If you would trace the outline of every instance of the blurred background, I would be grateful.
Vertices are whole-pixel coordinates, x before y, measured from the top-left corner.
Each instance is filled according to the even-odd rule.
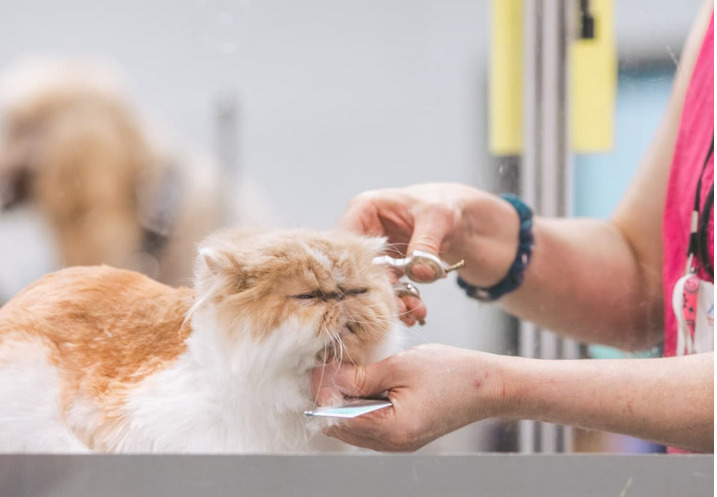
[[[540,57],[520,35],[532,14],[511,0],[376,1],[318,0],[155,0],[151,2],[94,0],[0,2],[0,303],[41,275],[64,265],[105,263],[137,269],[172,284],[188,284],[194,244],[210,231],[224,225],[250,224],[331,229],[352,197],[365,190],[433,181],[462,182],[496,192],[520,191],[523,147],[519,110],[526,88],[510,85],[511,63]],[[568,13],[568,38],[581,20],[571,20],[579,5],[593,3],[598,38],[605,43],[599,56],[606,79],[594,97],[602,102],[603,138],[598,147],[578,146],[567,152],[566,215],[608,217],[629,182],[665,108],[680,49],[701,1],[637,0],[576,2]],[[427,325],[408,332],[410,343],[437,342],[500,353],[519,354],[521,326],[494,308],[465,299],[451,279],[421,289],[429,310]],[[526,444],[516,423],[485,421],[458,431],[422,450],[435,453],[482,451],[551,451],[546,443]],[[591,433],[572,433],[558,450],[641,452],[661,449],[629,438]],[[581,356],[614,357],[616,351],[576,346]],[[516,52],[504,51],[511,38],[519,48]],[[503,119],[518,115],[517,125]],[[571,79],[570,90],[583,85]]]

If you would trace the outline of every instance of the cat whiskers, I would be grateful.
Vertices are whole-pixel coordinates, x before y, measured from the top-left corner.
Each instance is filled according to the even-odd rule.
[[[327,364],[328,359],[342,363],[344,362],[344,354],[350,363],[355,364],[354,358],[352,357],[341,336],[341,332],[329,327],[325,327],[324,330],[330,339],[324,346],[324,351],[329,345],[331,348],[331,356],[325,353],[322,359],[323,365]],[[359,322],[351,320],[352,323],[357,323]]]
[[[343,354],[345,349],[347,357],[353,362],[349,353],[346,349],[340,336],[336,331],[327,327],[325,330],[331,339],[325,343],[323,349],[323,354],[319,353],[318,357],[321,361],[320,365],[322,368],[321,374],[319,381],[318,390],[320,391],[324,383],[325,369],[329,362],[333,362],[338,359],[339,364],[343,362]],[[318,404],[318,398],[313,398],[313,404],[315,408]],[[331,347],[331,354],[329,354],[329,347]]]
[[[371,321],[361,321],[352,319],[352,323],[360,324],[366,326],[392,325],[394,323],[393,319],[378,318]],[[431,341],[427,337],[416,331],[415,327],[404,326],[407,330],[425,343],[430,343]],[[397,318],[410,314],[410,311],[405,311],[396,315]]]
[[[319,379],[318,391],[320,391],[323,386],[323,383],[325,375],[325,366],[327,365],[326,358],[327,354],[326,353],[328,344],[325,344],[323,349],[324,353],[321,359],[322,361],[321,365],[322,367],[321,371],[321,375]],[[318,394],[314,399],[313,408],[317,407],[318,403]]]
[[[326,328],[325,332],[328,336],[327,346],[329,347],[329,354],[324,357],[324,364],[327,361],[331,361],[335,360],[339,354],[339,347],[337,343],[337,339],[331,330],[327,329]]]
[[[316,358],[318,360],[324,365],[336,359],[341,353],[340,349],[341,345],[335,333],[325,327],[321,327],[319,334],[327,337],[321,350],[317,353]]]
[[[196,299],[187,312],[182,323],[182,327],[186,326],[200,307],[204,306],[205,303],[210,300],[215,293],[220,289],[221,285],[221,281],[215,281],[210,288],[203,292],[203,294]],[[196,288],[198,286],[195,278],[194,284]]]
[[[338,359],[338,363],[343,363],[343,355],[344,349],[349,359],[353,362],[349,353],[345,347],[339,333],[330,328],[326,327],[325,330],[331,339],[325,343],[323,349],[324,353],[321,358],[321,362],[320,367],[322,367],[321,375],[319,379],[318,390],[319,392],[321,390],[324,384],[325,372],[326,367],[330,362],[334,362]],[[318,406],[318,396],[313,399],[314,408]],[[328,353],[327,354],[330,345],[333,353],[330,357]]]
[[[424,343],[430,343],[431,341],[425,336],[414,329],[414,327],[410,327],[406,326],[407,330],[418,338]]]
[[[334,359],[337,359],[339,363],[343,363],[344,351],[350,360],[351,359],[350,355],[345,347],[342,339],[339,333],[332,329],[326,329],[332,338],[332,345],[335,347],[334,352]]]
[[[403,246],[405,249],[408,245],[408,243],[394,243],[385,245],[386,251],[389,255],[395,256],[400,258],[404,257],[404,253],[405,251],[398,248],[399,246]]]

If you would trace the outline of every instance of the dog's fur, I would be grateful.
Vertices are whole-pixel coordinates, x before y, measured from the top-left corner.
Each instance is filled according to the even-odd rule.
[[[0,82],[0,106],[3,122],[0,144],[0,213],[21,204],[35,205],[57,241],[60,266],[103,264],[137,270],[169,284],[185,283],[190,276],[196,243],[231,216],[221,210],[224,193],[210,164],[191,161],[174,153],[167,153],[127,101],[113,70],[94,62],[66,61],[34,61],[10,70]]]

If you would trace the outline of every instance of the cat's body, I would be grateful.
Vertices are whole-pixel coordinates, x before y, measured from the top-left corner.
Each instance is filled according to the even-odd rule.
[[[105,267],[71,268],[46,276],[17,295],[0,312],[0,451],[59,452],[292,452],[324,449],[328,439],[309,429],[303,411],[313,405],[309,391],[309,373],[319,357],[364,363],[389,341],[397,313],[390,281],[384,269],[370,263],[381,248],[376,240],[344,235],[325,235],[302,231],[264,233],[226,232],[209,239],[200,250],[195,289],[170,288],[137,273]]]

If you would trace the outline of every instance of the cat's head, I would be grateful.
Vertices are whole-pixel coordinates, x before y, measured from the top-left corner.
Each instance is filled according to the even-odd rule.
[[[321,233],[303,230],[255,231],[231,229],[211,235],[200,248],[196,271],[197,302],[212,309],[219,328],[225,332],[260,342],[296,342],[298,347],[313,347],[318,360],[340,359],[345,362],[362,363],[368,359],[367,354],[384,340],[397,322],[397,307],[390,277],[385,268],[371,263],[373,258],[384,251],[385,240],[338,232]]]

